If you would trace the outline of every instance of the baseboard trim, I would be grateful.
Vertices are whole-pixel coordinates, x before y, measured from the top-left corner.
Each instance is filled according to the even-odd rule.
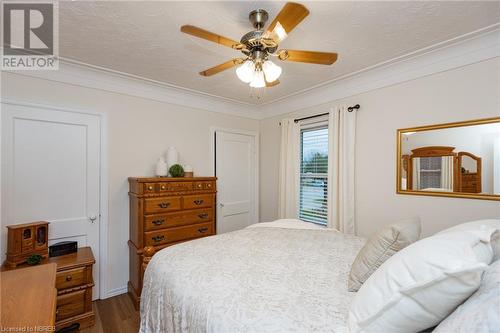
[[[112,289],[107,291],[106,297],[101,297],[101,299],[109,298],[112,297],[127,293],[127,286],[123,286],[123,287]]]

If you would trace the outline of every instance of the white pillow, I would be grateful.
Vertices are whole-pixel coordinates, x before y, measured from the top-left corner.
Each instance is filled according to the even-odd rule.
[[[484,220],[479,220],[468,222],[462,223],[452,227],[443,230],[436,234],[440,234],[453,231],[477,230],[481,228],[481,226],[486,226],[495,229],[500,229],[500,219],[482,219]]]
[[[500,260],[500,219],[486,219],[484,220],[479,220],[460,224],[441,231],[438,234],[457,231],[475,230],[479,230],[485,228],[493,228],[497,230],[491,237],[490,243],[493,257],[492,261]]]
[[[436,325],[446,317],[479,287],[482,273],[488,266],[489,262],[485,262],[476,256],[473,247],[482,242],[488,242],[495,229],[490,228],[482,230],[451,232],[438,235],[423,239],[412,244],[393,255],[374,272],[362,286],[354,298],[350,308],[348,322],[351,332],[417,332]]]
[[[492,332],[500,332],[500,260],[497,260],[489,266],[482,276],[481,284],[478,290],[443,321],[439,325],[432,333],[447,333]]]

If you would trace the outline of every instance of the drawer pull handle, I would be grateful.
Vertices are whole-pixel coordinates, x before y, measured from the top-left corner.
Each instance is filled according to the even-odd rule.
[[[171,204],[169,203],[161,203],[157,205],[161,208],[166,208]]]
[[[165,190],[166,188],[165,184],[164,186],[163,184],[161,187],[161,190]]]
[[[160,235],[152,237],[152,240],[155,242],[159,242],[165,239],[165,236],[163,235]]]
[[[72,280],[72,276],[71,275],[67,275],[66,277],[66,281],[71,281]]]
[[[212,185],[209,183],[207,185],[208,188],[211,188]]]
[[[197,184],[197,187],[200,188],[202,187],[202,184]]]
[[[204,201],[205,200],[197,199],[199,200],[194,200],[194,203],[197,205],[201,205]]]
[[[148,186],[148,190],[151,191],[153,190],[153,186]]]
[[[208,218],[208,213],[202,213],[204,214],[199,214],[198,217],[202,219],[204,219]]]
[[[204,233],[208,231],[208,227],[202,227],[204,228],[200,228],[197,230],[201,233]]]
[[[156,220],[152,221],[153,224],[158,226],[163,224],[165,221],[164,219],[160,220]]]

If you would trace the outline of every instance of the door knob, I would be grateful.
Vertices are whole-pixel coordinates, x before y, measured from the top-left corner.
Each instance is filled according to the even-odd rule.
[[[95,215],[91,215],[90,217],[89,215],[89,218],[92,224],[93,223],[96,221],[97,217]]]

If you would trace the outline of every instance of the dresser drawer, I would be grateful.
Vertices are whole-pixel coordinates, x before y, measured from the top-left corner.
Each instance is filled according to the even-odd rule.
[[[155,193],[156,191],[156,184],[154,183],[145,183],[144,186],[144,193],[148,194],[151,193]]]
[[[158,185],[158,189],[160,193],[163,192],[174,192],[187,191],[191,191],[193,188],[193,183],[191,182],[167,182],[163,183],[159,183]]]
[[[196,190],[215,190],[216,187],[215,182],[216,181],[198,181],[193,184],[193,188]]]
[[[214,195],[212,194],[199,194],[201,195],[184,196],[183,201],[184,206],[183,204],[184,209],[190,209],[199,208],[212,207],[214,203]]]
[[[85,300],[87,289],[78,291],[59,296],[57,298],[56,321],[58,321],[81,314],[85,313]]]
[[[159,213],[171,211],[180,210],[181,208],[181,201],[180,197],[165,197],[163,198],[154,198],[144,199],[145,203],[144,205],[145,209],[145,213]]]
[[[193,225],[161,230],[157,231],[145,232],[145,241],[146,245],[151,245],[155,246],[179,241],[192,239],[201,237],[213,234],[214,230],[213,222],[207,222],[209,223],[204,223]]]
[[[171,213],[159,215],[147,215],[144,217],[145,229],[147,231],[155,230],[172,227],[206,222],[208,221],[212,221],[213,217],[213,211],[210,207],[210,209],[204,209],[187,211]]]
[[[56,289],[60,290],[74,287],[87,283],[86,278],[87,274],[86,273],[86,267],[82,267],[58,272],[56,275]]]

